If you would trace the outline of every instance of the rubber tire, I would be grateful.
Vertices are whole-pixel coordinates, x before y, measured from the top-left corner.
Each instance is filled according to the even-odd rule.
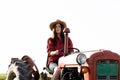
[[[24,62],[22,60],[18,60],[14,62],[13,62],[10,64],[7,72],[7,76],[6,80],[35,80],[32,76],[32,74],[33,70],[28,70],[27,67],[28,65]]]

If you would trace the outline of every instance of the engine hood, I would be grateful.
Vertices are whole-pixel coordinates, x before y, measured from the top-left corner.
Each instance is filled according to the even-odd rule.
[[[79,53],[80,55],[81,53],[86,55],[87,59],[91,57],[90,56],[97,52],[103,51],[101,50],[92,50],[90,51],[86,51],[78,53],[73,53],[69,55],[65,56],[63,56],[60,58],[59,59],[58,63],[59,67],[64,67],[68,65],[71,65],[74,66],[72,65],[77,66],[81,66],[77,63],[76,59]],[[87,65],[87,63],[86,63],[82,65]]]
[[[79,53],[72,53],[72,54],[65,56],[61,56],[63,57],[59,58],[58,65],[61,67],[63,67],[67,65],[78,65],[77,61],[76,63],[76,58],[78,54],[81,54]]]

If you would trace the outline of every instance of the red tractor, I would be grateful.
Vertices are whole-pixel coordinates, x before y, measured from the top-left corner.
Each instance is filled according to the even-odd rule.
[[[68,37],[68,33],[70,32],[68,28],[67,27],[64,31],[65,35],[65,44],[64,49],[59,50],[64,52],[64,56],[60,58],[58,62],[58,66],[60,69],[60,71],[59,80],[120,80],[120,58],[119,54],[113,52],[108,50],[97,50],[81,52],[77,48],[73,48],[74,50],[74,52],[68,55],[68,45],[67,41]],[[12,59],[8,69],[7,76],[6,80],[41,80],[50,80],[52,76],[56,75],[57,74],[53,74],[52,70],[51,72],[47,64],[43,71],[44,72],[39,73],[39,72],[36,65],[35,65],[33,61],[30,57],[25,55],[21,58],[23,59],[13,58]]]

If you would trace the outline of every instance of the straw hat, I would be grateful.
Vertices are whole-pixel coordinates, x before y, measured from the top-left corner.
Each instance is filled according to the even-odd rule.
[[[50,26],[51,31],[53,29],[56,24],[62,24],[65,29],[67,26],[65,22],[58,19],[54,22],[50,23],[49,28]]]

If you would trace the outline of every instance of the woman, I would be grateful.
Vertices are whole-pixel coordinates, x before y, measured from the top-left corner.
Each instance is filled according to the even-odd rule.
[[[66,28],[67,28],[66,23],[65,22],[60,20],[56,20],[55,22],[50,23],[50,26],[49,26],[51,30],[53,33],[52,37],[48,38],[47,45],[48,59],[48,61],[49,69],[54,72],[54,70],[57,66],[58,64],[58,60],[62,55],[63,57],[63,52],[59,52],[59,50],[64,48],[64,36],[63,29]],[[73,48],[73,45],[71,40],[68,36],[68,46],[69,48]],[[69,52],[73,52],[73,50],[68,50]]]

